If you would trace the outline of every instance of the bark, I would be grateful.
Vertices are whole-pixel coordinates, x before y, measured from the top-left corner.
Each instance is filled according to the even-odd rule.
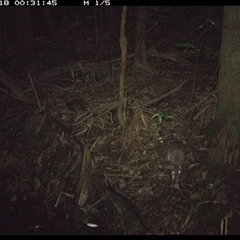
[[[213,160],[219,161],[222,163],[228,163],[234,166],[237,164],[239,156],[239,148],[237,143],[240,138],[240,67],[240,41],[239,43],[240,35],[240,7],[236,6],[232,6],[228,7],[224,7],[223,25],[222,34],[222,39],[220,57],[219,87],[219,101],[215,119],[213,124],[211,126],[213,135],[210,146],[210,155]]]

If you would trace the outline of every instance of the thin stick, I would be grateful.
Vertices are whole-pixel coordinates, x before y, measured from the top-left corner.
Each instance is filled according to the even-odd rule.
[[[28,76],[32,87],[37,101],[38,105],[38,106],[41,112],[43,110],[41,105],[40,102],[39,98],[34,85],[30,72],[28,70]]]

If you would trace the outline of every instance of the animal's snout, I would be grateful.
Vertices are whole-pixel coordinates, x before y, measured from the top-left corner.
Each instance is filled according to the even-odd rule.
[[[182,169],[182,165],[181,164],[179,165],[175,165],[171,164],[171,168],[172,180],[175,180],[177,184],[179,181]]]

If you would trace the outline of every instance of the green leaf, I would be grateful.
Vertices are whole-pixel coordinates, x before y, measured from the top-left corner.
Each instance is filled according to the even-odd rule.
[[[157,121],[159,125],[162,123],[163,118],[167,120],[168,118],[168,114],[156,113],[158,114],[154,114],[152,117],[152,119],[157,118]]]

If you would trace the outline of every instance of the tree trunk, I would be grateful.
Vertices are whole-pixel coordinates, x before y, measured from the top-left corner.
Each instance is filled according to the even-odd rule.
[[[215,119],[213,124],[211,125],[212,135],[212,140],[210,146],[210,155],[213,160],[216,160],[222,163],[228,163],[236,167],[239,156],[239,147],[237,144],[240,138],[240,65],[240,41],[239,43],[240,35],[240,7],[236,6],[231,6],[229,7],[224,7],[222,38],[220,57],[219,87],[219,101]]]
[[[127,44],[128,44],[125,31],[126,18],[127,12],[127,6],[123,6],[122,11],[121,21],[120,38],[121,58],[121,67],[119,85],[119,91],[118,110],[118,119],[120,124],[124,129],[125,123],[125,121],[123,113],[124,113],[124,82],[126,69],[127,53]]]
[[[142,69],[148,71],[152,73],[152,72],[147,62],[146,57],[146,49],[145,36],[147,17],[148,7],[146,6],[139,6],[138,9],[137,15],[136,34],[135,54],[134,65],[134,70],[136,73],[138,69]]]

